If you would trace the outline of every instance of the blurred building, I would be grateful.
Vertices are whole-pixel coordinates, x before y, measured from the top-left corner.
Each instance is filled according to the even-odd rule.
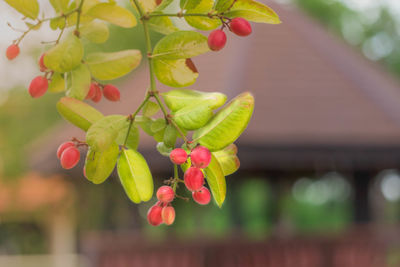
[[[35,144],[37,148],[31,158],[33,168],[44,175],[61,174],[77,187],[78,197],[79,252],[88,256],[95,267],[154,266],[243,266],[317,267],[321,266],[400,266],[400,239],[399,222],[400,176],[395,170],[400,167],[400,84],[379,66],[372,63],[297,10],[272,4],[284,23],[278,26],[254,25],[254,34],[248,38],[240,38],[229,34],[227,48],[219,53],[210,53],[194,60],[200,74],[199,81],[190,88],[205,91],[223,91],[230,98],[246,90],[255,94],[256,104],[254,116],[248,128],[238,142],[241,170],[228,179],[228,200],[221,211],[213,210],[211,215],[205,213],[208,208],[198,209],[191,203],[177,206],[177,225],[169,229],[163,228],[150,230],[145,221],[146,205],[139,207],[129,204],[116,177],[111,177],[104,185],[94,186],[84,180],[81,167],[68,172],[62,170],[55,155],[57,145],[73,137],[84,140],[84,133],[71,125],[63,124]],[[148,84],[147,68],[144,66],[122,84],[122,101],[118,104],[103,102],[96,106],[106,114],[130,114],[141,101]],[[171,175],[172,170],[168,159],[159,155],[155,148],[156,142],[142,134],[140,150],[147,159],[158,184]]]

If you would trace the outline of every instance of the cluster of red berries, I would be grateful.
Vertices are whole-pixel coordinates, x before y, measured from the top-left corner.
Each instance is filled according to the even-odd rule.
[[[109,84],[105,85],[102,85],[96,82],[92,82],[88,93],[85,99],[89,99],[96,103],[98,103],[101,99],[104,94],[104,97],[110,101],[119,101],[120,99],[120,92],[118,88],[114,86]]]
[[[171,204],[175,196],[174,190],[169,186],[161,186],[157,191],[157,196],[158,202],[153,206],[149,210],[147,216],[148,222],[153,226],[157,226],[163,223],[167,225],[173,224],[175,217],[175,210]]]
[[[252,32],[252,28],[250,24],[246,19],[240,18],[234,18],[228,23],[227,24],[228,28],[234,33],[239,36],[247,36],[251,34]],[[223,29],[225,25],[224,25],[222,29],[215,30],[211,32],[208,38],[208,42],[209,48],[213,51],[218,51],[225,47],[227,41],[227,37]]]
[[[65,142],[60,145],[57,151],[57,156],[60,160],[61,166],[65,169],[70,169],[76,166],[78,163],[80,159],[80,152],[74,142],[70,141],[66,142]]]

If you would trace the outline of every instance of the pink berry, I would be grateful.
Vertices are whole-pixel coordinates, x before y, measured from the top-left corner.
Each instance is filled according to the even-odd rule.
[[[96,94],[97,89],[95,88],[99,86],[95,83],[91,83],[90,88],[87,95],[85,99],[93,99],[96,95]],[[99,89],[100,91],[100,88]]]
[[[206,147],[202,146],[198,146],[192,150],[190,155],[191,159],[192,166],[199,168],[206,168],[209,164],[211,160],[211,153]]]
[[[62,153],[60,158],[61,164],[64,169],[70,169],[76,166],[80,159],[80,153],[78,149],[74,146],[73,146],[65,149]]]
[[[64,151],[66,149],[72,146],[76,146],[75,145],[73,142],[69,141],[70,142],[65,142],[60,145],[57,150],[57,156],[60,160],[61,155]]]
[[[6,51],[6,57],[9,59],[7,60],[12,60],[18,56],[20,52],[20,49],[18,45],[17,44],[13,44],[9,46]]]
[[[204,176],[202,172],[199,168],[193,167],[191,167],[185,172],[184,177],[184,181],[186,186],[188,190],[192,191],[196,191],[200,189],[203,186],[204,182]]]
[[[167,225],[172,225],[175,219],[175,209],[171,206],[166,206],[162,208],[162,212],[161,215],[163,222]]]
[[[221,50],[225,46],[227,39],[226,34],[221,30],[215,30],[211,32],[208,38],[208,44],[209,48],[213,51],[217,51]]]
[[[177,149],[172,150],[169,157],[172,162],[173,163],[178,165],[182,164],[186,162],[188,156],[186,151],[184,149],[180,148],[175,148]]]
[[[252,28],[250,24],[246,19],[240,18],[234,18],[230,23],[230,25],[229,25],[232,32],[239,36],[247,36],[251,34],[252,32]]]
[[[45,77],[41,76],[38,76],[31,81],[31,82],[28,90],[30,95],[34,98],[38,98],[44,95],[46,92],[48,88],[48,81]]]
[[[207,188],[203,186],[202,188],[201,188],[197,191],[192,192],[192,196],[195,202],[196,202],[201,205],[206,205],[210,202],[211,198],[211,196],[210,192]]]
[[[174,199],[175,195],[174,191],[173,191],[172,187],[168,186],[161,186],[157,191],[157,196],[158,200],[165,203],[169,203],[170,202]]]
[[[102,97],[102,92],[100,87],[96,84],[95,83],[94,89],[95,93],[94,91],[94,96],[91,98],[93,102],[97,103],[100,102],[100,101]]]
[[[117,87],[116,87],[112,85],[105,85],[103,89],[103,91],[104,97],[111,101],[119,101],[120,99],[120,92]]]
[[[40,58],[38,62],[39,67],[41,72],[45,72],[47,69],[47,68],[44,63],[44,58],[45,54],[43,53]]]
[[[150,225],[155,226],[162,224],[163,220],[161,215],[162,211],[163,208],[160,206],[156,204],[150,208],[147,214],[147,219]]]

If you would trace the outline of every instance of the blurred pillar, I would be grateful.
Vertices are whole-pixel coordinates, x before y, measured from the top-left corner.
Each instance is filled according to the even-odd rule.
[[[370,211],[369,194],[369,186],[373,176],[373,173],[369,171],[355,171],[353,177],[354,199],[353,197],[354,217],[354,221],[357,223],[365,223],[370,221],[371,217]]]

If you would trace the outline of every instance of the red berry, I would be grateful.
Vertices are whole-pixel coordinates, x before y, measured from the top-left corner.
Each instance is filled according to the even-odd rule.
[[[66,149],[72,146],[76,146],[75,145],[73,142],[69,141],[70,142],[65,142],[61,144],[58,148],[57,152],[57,156],[60,160],[61,155],[64,151]]]
[[[87,95],[85,99],[93,99],[96,95],[96,91],[97,89],[95,88],[99,86],[95,83],[91,83],[90,88]],[[101,92],[100,88],[99,89]]]
[[[229,25],[232,32],[239,36],[247,36],[251,34],[252,32],[252,28],[250,24],[246,19],[240,18],[234,18],[230,23],[230,25]]]
[[[48,80],[44,77],[42,76],[38,76],[31,81],[31,82],[28,90],[30,95],[34,98],[37,98],[43,96],[46,92],[48,88]]]
[[[45,72],[47,69],[47,68],[44,63],[44,58],[45,54],[43,53],[40,58],[38,64],[41,72]]]
[[[161,214],[163,209],[160,205],[159,207],[156,203],[156,205],[152,206],[149,210],[147,214],[147,219],[150,225],[155,226],[156,226],[160,225],[163,221]]]
[[[170,186],[161,186],[157,191],[157,197],[161,202],[168,203],[172,201],[174,199],[175,195],[174,191],[173,190]]]
[[[200,189],[203,186],[204,182],[204,176],[201,170],[195,167],[191,167],[185,172],[184,177],[184,181],[186,186],[188,190],[192,191],[196,191]]]
[[[186,151],[184,149],[180,148],[175,148],[177,149],[172,150],[169,156],[172,163],[180,165],[186,162],[188,156]]]
[[[208,45],[210,49],[214,51],[218,51],[222,49],[225,45],[227,40],[226,34],[221,30],[215,30],[211,32],[208,38]]]
[[[100,87],[96,84],[95,83],[94,89],[95,93],[93,97],[91,98],[93,102],[97,103],[101,100],[102,96],[102,92]]]
[[[12,60],[18,56],[20,52],[20,49],[18,45],[14,44],[13,44],[9,46],[6,51],[6,57],[9,59],[7,60]]]
[[[211,160],[211,153],[206,147],[202,146],[198,146],[192,150],[190,155],[191,159],[192,166],[199,168],[206,168],[209,164]]]
[[[166,206],[162,208],[161,216],[163,221],[166,225],[172,225],[175,219],[175,209],[171,206]]]
[[[78,149],[74,146],[73,146],[65,149],[61,155],[60,159],[62,167],[65,169],[70,169],[74,167],[79,162],[80,158],[80,153]]]
[[[196,202],[201,205],[206,205],[210,202],[211,198],[211,196],[210,192],[207,188],[203,186],[200,190],[192,192],[192,196],[195,202]]]
[[[116,87],[112,85],[105,85],[103,89],[103,91],[104,97],[111,101],[119,101],[120,99],[120,92],[117,87]]]

